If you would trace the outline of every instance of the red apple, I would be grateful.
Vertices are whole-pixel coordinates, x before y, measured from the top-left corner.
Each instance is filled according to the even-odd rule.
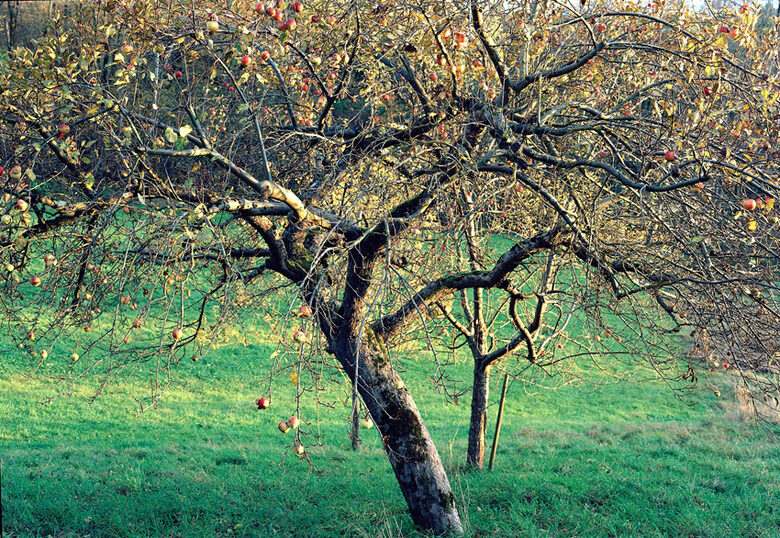
[[[606,31],[607,29],[606,25],[602,23],[600,23],[595,26],[596,31],[601,32]]]
[[[704,87],[702,90],[704,95],[707,97],[711,96],[712,92],[708,87]]]
[[[674,161],[678,158],[675,152],[671,150],[667,150],[664,154],[664,159],[669,162]]]
[[[303,11],[304,7],[302,3],[300,2],[294,2],[291,6],[292,11],[296,13],[300,13]]]
[[[282,433],[286,433],[291,429],[287,421],[282,421],[280,422],[279,422],[277,427]]]
[[[269,400],[265,398],[258,398],[255,402],[259,410],[260,409],[265,409],[269,408],[270,404]]]
[[[326,16],[325,20],[326,24],[331,25],[329,26],[334,26],[336,22],[336,18],[334,16],[328,15],[330,16]]]
[[[17,165],[15,165],[10,169],[9,174],[10,179],[15,180],[17,180],[21,178],[22,172],[21,166]]]
[[[41,285],[41,281],[40,277],[36,276],[33,276],[30,280],[30,282],[33,286],[37,287]]]
[[[0,175],[1,177],[4,173],[4,169],[1,165],[0,167]]]
[[[299,310],[299,317],[306,319],[311,317],[312,313],[311,308],[307,305],[302,305]]]
[[[247,55],[245,55],[240,58],[240,63],[245,67],[249,66],[251,63],[251,57]]]
[[[259,3],[255,5],[254,9],[257,13],[261,13],[265,11],[265,8],[263,4],[261,3]]]
[[[182,336],[182,329],[178,328],[175,328],[172,333],[172,337],[176,340],[180,339]]]
[[[269,17],[273,17],[276,15],[276,11],[275,8],[271,7],[269,7],[266,9],[266,13]]]
[[[139,328],[143,325],[143,321],[139,318],[135,318],[137,319],[133,320],[132,325],[133,328]]]
[[[15,206],[18,210],[22,212],[27,211],[29,204],[25,201],[26,200],[20,199],[16,202]]]
[[[260,53],[260,58],[264,61],[268,60],[270,57],[270,52],[266,50]]]
[[[429,75],[429,79],[434,82],[438,81],[438,75],[435,73],[430,73]]]
[[[48,253],[49,254],[44,255],[43,260],[46,266],[51,266],[56,264],[56,259],[52,254]]]
[[[61,124],[58,128],[58,133],[63,136],[68,134],[70,132],[70,128],[69,125],[65,124]]]
[[[181,71],[175,71],[173,75],[176,79],[180,79],[183,76]]]
[[[738,37],[737,36],[737,31],[735,28],[731,28],[728,33],[729,37],[734,38]]]
[[[290,427],[294,429],[298,428],[300,424],[300,420],[295,416],[293,416],[289,418],[287,422]]]
[[[293,19],[288,19],[284,24],[284,30],[288,31],[292,31],[296,29],[297,25],[297,22]]]
[[[744,199],[742,203],[744,209],[750,211],[754,210],[756,208],[757,204],[755,199]]]
[[[304,332],[300,330],[298,330],[294,333],[293,338],[295,342],[301,343],[305,342],[306,338],[306,336]]]
[[[305,449],[303,445],[295,445],[293,449],[294,453],[299,457],[304,455],[305,451]]]

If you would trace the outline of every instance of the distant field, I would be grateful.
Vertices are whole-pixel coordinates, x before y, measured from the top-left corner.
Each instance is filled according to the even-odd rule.
[[[416,536],[375,430],[363,430],[364,448],[356,453],[349,449],[346,407],[315,408],[311,394],[304,397],[300,414],[320,436],[324,446],[310,450],[316,470],[288,454],[294,437],[277,432],[276,423],[294,413],[293,388],[288,377],[275,383],[271,409],[260,413],[253,406],[273,348],[263,344],[261,331],[254,344],[223,347],[196,363],[187,361],[177,368],[175,382],[158,407],[136,416],[132,394],[145,394],[143,382],[116,387],[92,403],[87,402],[95,380],[78,383],[71,394],[43,407],[37,404],[55,391],[51,384],[23,377],[28,359],[13,351],[0,358],[0,450],[2,454],[2,517],[4,536]],[[412,389],[447,467],[470,536],[778,536],[780,524],[780,445],[773,436],[780,432],[742,421],[736,411],[732,376],[717,373],[682,402],[660,383],[570,387],[553,392],[512,384],[494,473],[463,472],[469,412],[467,397],[457,406],[446,403],[427,378],[428,362],[403,357],[406,382]],[[347,397],[347,386],[328,385],[322,395],[327,402]],[[455,368],[454,376],[467,381],[470,367],[465,357]],[[54,351],[48,361],[64,361],[66,350]],[[495,375],[492,402],[496,399],[499,378]]]

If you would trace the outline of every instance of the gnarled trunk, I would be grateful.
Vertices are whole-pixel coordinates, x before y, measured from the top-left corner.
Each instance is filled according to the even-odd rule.
[[[473,468],[480,469],[484,468],[486,439],[487,409],[488,404],[490,367],[484,367],[475,363],[473,380],[471,410],[471,416],[468,442],[467,463]]]
[[[455,503],[455,498],[437,450],[415,404],[409,392],[392,368],[382,344],[378,342],[373,334],[365,334],[359,349],[355,339],[343,336],[334,342],[333,349],[336,356],[353,382],[356,372],[358,390],[382,439],[384,447],[415,524],[423,530],[429,530],[439,534],[448,533],[462,533],[463,529]]]

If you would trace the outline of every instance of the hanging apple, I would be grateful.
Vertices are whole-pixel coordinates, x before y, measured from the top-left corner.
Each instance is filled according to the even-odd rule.
[[[255,403],[260,410],[264,409],[268,409],[270,405],[270,401],[267,399],[262,397],[257,399]]]
[[[280,421],[282,422],[279,422],[277,427],[282,433],[286,433],[291,429],[289,424],[285,421]]]

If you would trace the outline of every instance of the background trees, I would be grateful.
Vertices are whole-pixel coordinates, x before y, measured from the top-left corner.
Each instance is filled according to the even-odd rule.
[[[318,2],[261,4],[207,2],[183,5],[149,1],[80,11],[72,33],[54,29],[35,49],[16,49],[2,66],[2,185],[5,207],[0,255],[6,268],[2,294],[5,323],[18,344],[42,357],[48,345],[67,334],[79,334],[67,377],[97,374],[103,382],[138,372],[154,375],[153,400],[182,357],[200,357],[222,332],[234,330],[248,310],[267,308],[279,321],[278,371],[329,370],[336,364],[353,382],[379,432],[416,524],[438,532],[461,528],[452,492],[435,447],[394,362],[394,350],[406,337],[435,349],[432,329],[441,320],[461,334],[476,356],[476,396],[491,363],[521,348],[532,366],[571,372],[578,360],[599,360],[616,323],[634,331],[634,338],[608,347],[626,363],[646,360],[680,389],[696,379],[696,363],[681,364],[668,352],[669,333],[688,325],[728,350],[730,364],[741,370],[749,391],[775,392],[771,358],[777,347],[777,80],[770,53],[775,30],[758,39],[753,8],[720,13],[715,19],[661,5],[608,11],[533,3],[427,3],[376,6]],[[475,406],[475,447],[484,436],[484,406]],[[570,335],[565,323],[572,315],[586,320],[587,331]],[[478,447],[468,459],[481,466]],[[543,316],[548,298],[558,305]]]

